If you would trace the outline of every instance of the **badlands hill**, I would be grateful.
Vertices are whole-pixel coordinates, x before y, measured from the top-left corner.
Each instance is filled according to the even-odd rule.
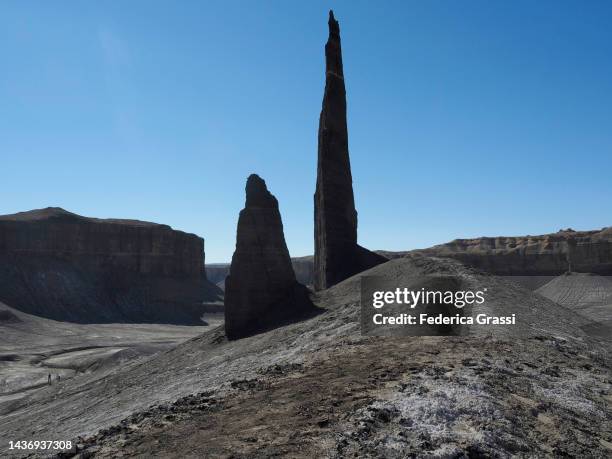
[[[202,303],[219,300],[221,291],[206,280],[204,269],[204,241],[197,236],[174,230],[169,226],[133,220],[101,219],[83,217],[58,208],[47,208],[18,214],[0,216],[0,300],[24,312],[52,319],[85,323],[130,322],[159,322],[193,324],[201,324],[200,317],[205,309]]]
[[[584,273],[566,273],[557,277],[537,290],[536,292],[560,304],[572,309],[583,309],[598,305],[607,304],[612,304],[612,281],[610,278],[592,274]]]
[[[514,283],[470,269],[450,260],[414,256],[386,262],[362,274],[384,276],[405,284],[420,276],[453,276],[466,288],[489,289],[485,309],[495,314],[517,313],[518,322],[516,328],[471,329],[469,336],[395,338],[363,337],[359,325],[359,275],[313,296],[314,303],[323,310],[316,317],[235,341],[226,341],[222,326],[144,361],[129,364],[101,378],[73,379],[31,394],[0,413],[0,445],[12,438],[28,437],[77,439],[79,447],[98,457],[115,457],[120,454],[147,457],[266,457],[284,455],[295,457],[404,457],[413,453],[442,457],[537,457],[555,455],[578,456],[588,450],[596,457],[607,457],[612,450],[610,366],[604,344],[582,331],[586,321],[565,308]]]
[[[545,285],[539,288],[536,292],[551,300],[556,302],[597,323],[588,329],[596,331],[604,336],[612,337],[612,282],[610,278],[592,274],[578,273],[567,273],[555,278]]]

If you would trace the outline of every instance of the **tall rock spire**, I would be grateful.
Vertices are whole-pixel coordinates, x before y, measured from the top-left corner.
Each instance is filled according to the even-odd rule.
[[[284,236],[282,222],[277,200],[267,189],[265,181],[253,173],[247,180],[245,208],[240,212],[237,230],[236,250],[233,255],[229,274],[225,282],[225,328],[228,339],[236,339],[274,326],[295,318],[312,309],[306,288],[297,282],[294,273]]]
[[[318,290],[327,288],[357,273],[387,260],[357,245],[357,212],[355,208],[348,145],[348,136],[346,106],[346,95],[343,70],[339,24],[330,9],[329,18],[329,37],[325,47],[326,65],[326,83],[319,123],[317,180],[315,196],[315,272],[314,287]]]

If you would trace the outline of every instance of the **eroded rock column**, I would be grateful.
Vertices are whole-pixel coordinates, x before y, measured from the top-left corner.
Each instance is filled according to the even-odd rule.
[[[282,222],[277,200],[268,190],[264,180],[254,174],[247,179],[245,208],[240,212],[237,230],[237,240],[228,277],[225,282],[225,327],[228,338],[235,339],[275,326],[299,316],[311,309],[307,289],[296,281],[284,235]]]
[[[355,274],[387,260],[386,259],[357,245],[357,212],[355,208],[348,145],[348,137],[346,107],[346,95],[342,61],[339,25],[330,10],[329,19],[329,37],[325,47],[326,65],[326,81],[318,134],[318,159],[316,192],[314,197],[315,205],[315,270],[314,287],[318,290],[327,288]]]

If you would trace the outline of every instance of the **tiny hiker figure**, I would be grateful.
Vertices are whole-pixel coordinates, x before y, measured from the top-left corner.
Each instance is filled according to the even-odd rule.
[[[52,383],[51,378],[52,380],[51,375],[49,372],[48,377],[48,385],[51,385]]]

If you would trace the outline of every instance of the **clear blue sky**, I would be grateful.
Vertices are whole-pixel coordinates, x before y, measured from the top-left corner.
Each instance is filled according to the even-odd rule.
[[[280,202],[287,241],[292,257],[313,253],[313,197],[316,177],[317,129],[324,84],[324,46],[327,36],[327,10],[333,6],[341,27],[349,109],[349,139],[361,244],[373,249],[401,250],[424,247],[461,237],[538,234],[565,228],[592,229],[612,225],[612,2],[568,1],[271,2],[147,1],[4,1],[0,3],[0,214],[56,205],[86,216],[148,219],[205,237],[207,262],[228,262],[233,252],[238,211],[243,207],[245,179],[252,171],[261,175]]]

